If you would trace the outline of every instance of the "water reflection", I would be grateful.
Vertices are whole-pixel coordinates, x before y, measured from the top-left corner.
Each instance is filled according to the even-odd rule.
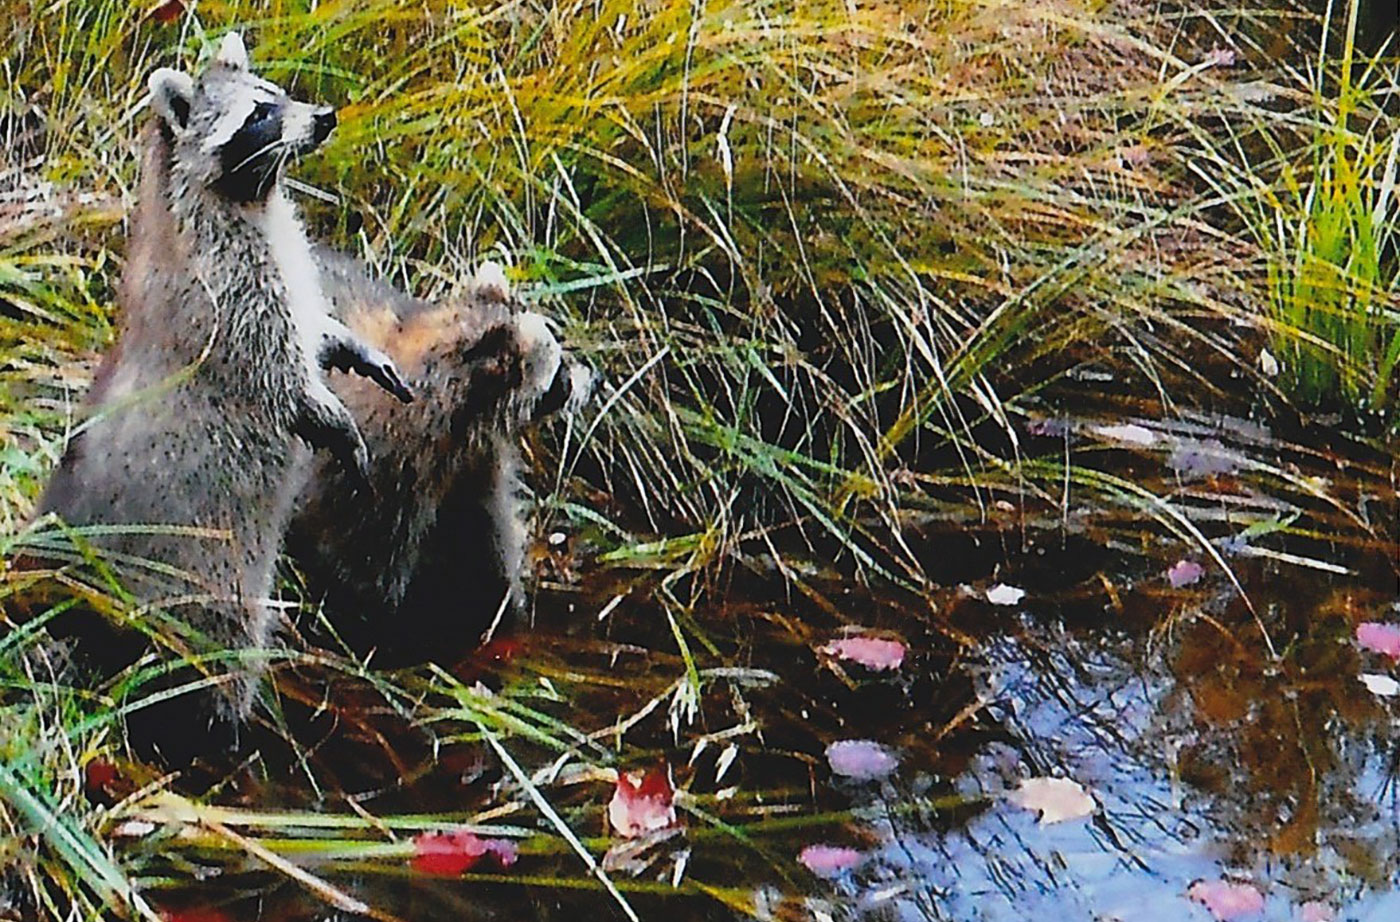
[[[1134,920],[1210,919],[1212,913],[1187,897],[1193,881],[1246,881],[1264,895],[1263,911],[1238,916],[1271,920],[1319,918],[1329,906],[1337,919],[1400,920],[1400,895],[1390,889],[1398,872],[1395,709],[1373,699],[1354,677],[1357,660],[1335,618],[1316,622],[1327,636],[1300,639],[1277,669],[1260,669],[1256,650],[1243,657],[1206,621],[1184,627],[1177,637],[1082,637],[1033,627],[990,644],[986,654],[987,715],[1005,731],[1005,738],[984,744],[952,785],[969,798],[986,798],[990,806],[960,827],[931,821],[915,807],[936,780],[916,772],[879,790],[858,807],[882,842],[874,859],[839,883],[837,900],[851,915],[890,919],[1021,920],[1031,918]],[[1093,817],[1043,825],[1034,813],[1009,804],[1004,796],[1027,777],[1070,777],[1088,788],[1100,806]]]

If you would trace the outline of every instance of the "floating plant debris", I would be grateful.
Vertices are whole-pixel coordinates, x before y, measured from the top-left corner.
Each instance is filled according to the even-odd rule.
[[[826,756],[832,771],[836,774],[856,780],[873,780],[885,777],[894,771],[898,764],[898,759],[878,742],[857,739],[834,742],[827,747]]]
[[[992,604],[1002,606],[1012,606],[1017,604],[1025,598],[1025,590],[1004,584],[997,584],[986,591],[986,600]]]
[[[1119,425],[1101,425],[1091,427],[1090,432],[1102,438],[1120,443],[1145,447],[1149,447],[1157,443],[1158,437],[1154,431],[1137,424],[1123,424]]]
[[[1262,912],[1265,902],[1263,894],[1252,884],[1225,880],[1199,881],[1191,885],[1187,893],[1189,898],[1204,905],[1219,922],[1230,922]]]
[[[853,848],[823,844],[813,844],[804,848],[798,855],[798,861],[820,877],[832,878],[859,865],[864,857],[861,852]]]
[[[1359,675],[1360,680],[1371,693],[1379,697],[1393,697],[1400,693],[1400,682],[1388,675],[1367,673]]]
[[[821,648],[821,652],[837,658],[855,663],[873,671],[882,671],[898,669],[901,665],[907,650],[904,644],[895,640],[863,636],[852,636],[833,640]]]
[[[1096,808],[1096,802],[1083,786],[1071,779],[1046,777],[1028,779],[1006,797],[1009,802],[1025,809],[1039,811],[1039,821],[1045,825],[1084,817],[1092,814]]]

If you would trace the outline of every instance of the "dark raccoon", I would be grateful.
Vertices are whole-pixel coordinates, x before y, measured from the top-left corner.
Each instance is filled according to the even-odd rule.
[[[518,436],[523,426],[587,395],[590,375],[562,351],[540,316],[522,310],[511,297],[499,268],[487,263],[460,300],[440,306],[412,297],[368,275],[363,263],[328,249],[317,248],[325,288],[336,315],[360,337],[391,355],[418,399],[400,410],[378,390],[348,377],[334,385],[367,440],[373,459],[370,478],[377,500],[371,509],[349,503],[351,484],[338,467],[321,460],[299,503],[286,546],[343,640],[360,653],[377,650],[375,663],[395,664],[452,657],[471,649],[495,616],[521,605],[526,535],[517,471],[519,464]]]

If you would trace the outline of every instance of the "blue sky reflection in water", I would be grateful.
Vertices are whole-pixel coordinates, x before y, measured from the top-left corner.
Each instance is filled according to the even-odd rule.
[[[993,805],[963,825],[943,828],[917,807],[933,784],[916,773],[874,788],[857,810],[884,844],[864,866],[837,882],[834,906],[859,907],[859,915],[893,919],[1018,920],[1210,920],[1212,913],[1186,896],[1193,881],[1227,878],[1251,882],[1265,894],[1265,910],[1242,919],[1301,920],[1303,903],[1320,900],[1335,909],[1337,920],[1400,920],[1400,893],[1384,887],[1384,878],[1395,882],[1398,826],[1393,716],[1364,730],[1332,731],[1345,757],[1334,782],[1352,786],[1358,813],[1370,812],[1369,821],[1318,829],[1324,844],[1311,857],[1272,857],[1259,845],[1276,824],[1262,815],[1250,816],[1251,804],[1268,801],[1251,793],[1246,767],[1221,764],[1231,781],[1222,794],[1204,792],[1182,781],[1173,768],[1182,752],[1195,746],[1224,753],[1232,748],[1193,718],[1191,701],[1167,670],[1134,667],[1129,641],[1084,643],[1060,634],[1042,644],[1004,639],[989,650],[986,684],[1007,739],[984,745],[955,785],[968,798],[989,798]],[[1095,817],[1044,825],[1033,812],[1006,803],[1003,796],[1027,776],[1066,775],[1087,786],[1101,807]],[[1383,888],[1371,887],[1329,839],[1350,850],[1355,864],[1363,853]]]

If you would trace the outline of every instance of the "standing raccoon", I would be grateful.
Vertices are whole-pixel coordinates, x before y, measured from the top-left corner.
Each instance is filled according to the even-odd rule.
[[[456,656],[468,651],[494,619],[522,605],[527,533],[523,522],[518,439],[523,426],[588,395],[591,374],[562,350],[541,316],[521,310],[498,267],[485,264],[460,298],[440,306],[407,295],[367,274],[363,263],[328,249],[316,249],[333,312],[359,335],[392,355],[419,398],[400,413],[381,394],[354,379],[342,378],[335,385],[372,448],[371,481],[379,502],[365,510],[348,503],[353,486],[342,470],[322,460],[303,493],[286,544],[342,640],[359,653],[376,650],[376,663],[396,664]]]
[[[176,617],[177,645],[198,653],[210,649],[263,650],[275,622],[269,605],[275,562],[296,497],[309,470],[307,446],[328,448],[352,484],[365,485],[370,468],[366,446],[349,412],[323,379],[323,368],[353,369],[405,402],[410,397],[389,357],[365,344],[329,315],[309,242],[281,183],[286,161],[319,147],[336,124],[333,110],[290,100],[280,88],[251,74],[241,37],[230,33],[199,80],[169,69],[156,70],[149,82],[156,117],[145,131],[139,206],[134,214],[121,290],[118,340],[99,368],[88,401],[92,417],[72,440],[39,505],[40,513],[55,513],[70,526],[145,526],[95,531],[88,541],[121,567],[125,584],[143,604]],[[90,613],[72,613],[66,631],[77,638],[79,657],[107,670],[130,663],[145,640]],[[233,728],[250,713],[260,671],[255,662],[223,678],[220,693],[195,703],[203,715]],[[169,752],[192,727],[160,726],[151,742]]]

